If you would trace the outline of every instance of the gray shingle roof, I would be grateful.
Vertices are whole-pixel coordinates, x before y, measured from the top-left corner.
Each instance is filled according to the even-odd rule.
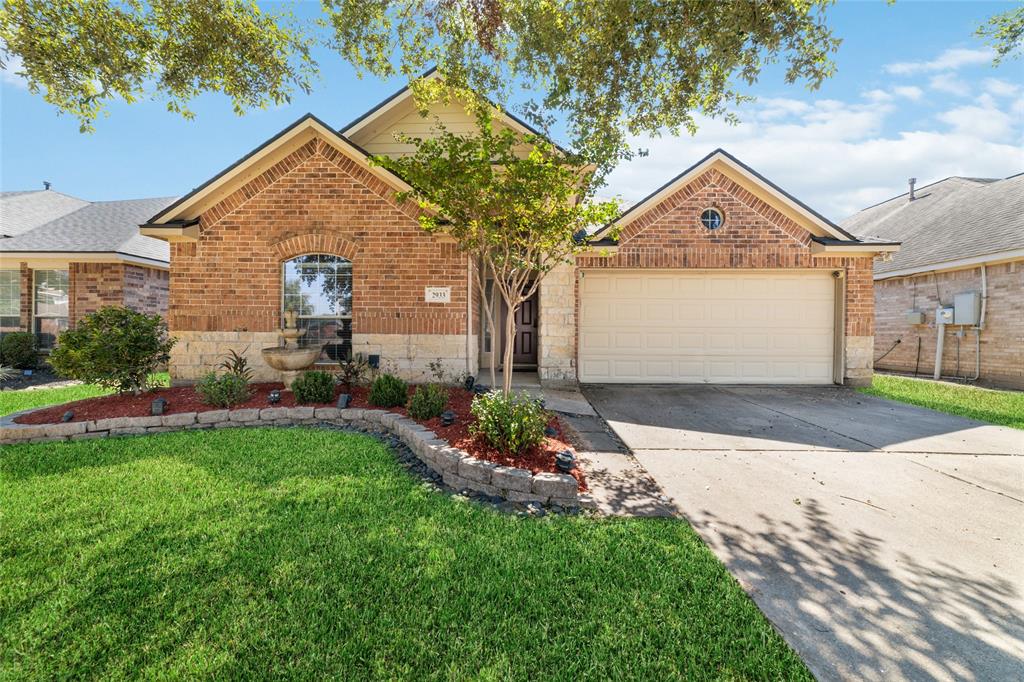
[[[1024,173],[1004,179],[992,179],[953,177],[916,189],[914,202],[905,194],[865,209],[842,221],[840,226],[861,238],[876,238],[902,242],[902,248],[889,262],[875,262],[875,273],[879,274],[1024,248]]]
[[[87,201],[51,190],[39,190],[35,191],[9,191],[0,193],[0,235],[11,237],[22,234],[53,220],[88,205]]]
[[[138,234],[138,225],[174,201],[176,197],[163,197],[146,199],[84,203],[84,206],[17,236],[0,240],[0,252],[113,252],[169,263],[169,246],[167,242]]]

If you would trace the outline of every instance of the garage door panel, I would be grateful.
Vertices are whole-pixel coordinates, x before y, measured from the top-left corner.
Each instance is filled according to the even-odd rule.
[[[585,382],[832,383],[834,284],[828,272],[642,272],[584,273],[581,290],[580,345],[580,379]]]

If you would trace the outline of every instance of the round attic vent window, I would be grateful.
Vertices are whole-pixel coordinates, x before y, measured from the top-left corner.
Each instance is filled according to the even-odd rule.
[[[709,230],[714,230],[720,228],[724,223],[724,218],[719,210],[712,208],[704,210],[701,214],[700,219],[702,225]]]

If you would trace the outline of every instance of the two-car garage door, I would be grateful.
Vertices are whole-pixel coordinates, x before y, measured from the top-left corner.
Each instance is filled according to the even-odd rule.
[[[590,383],[666,383],[825,384],[833,382],[835,287],[830,271],[636,271],[584,270],[580,283],[579,380]]]

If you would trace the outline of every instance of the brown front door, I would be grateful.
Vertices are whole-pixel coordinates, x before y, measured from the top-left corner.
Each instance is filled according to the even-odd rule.
[[[513,365],[537,365],[537,340],[538,312],[537,308],[538,296],[536,292],[532,297],[522,303],[517,310],[515,316],[515,328],[513,354]]]

